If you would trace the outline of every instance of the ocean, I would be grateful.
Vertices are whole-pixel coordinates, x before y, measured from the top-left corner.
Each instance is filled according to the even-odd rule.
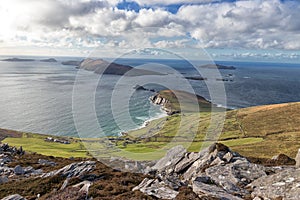
[[[38,61],[24,62],[12,62],[0,61],[0,128],[53,135],[68,136],[78,136],[78,129],[84,130],[84,137],[116,136],[123,132],[142,127],[146,121],[166,115],[159,107],[150,103],[149,99],[154,93],[150,91],[139,90],[135,91],[131,85],[127,84],[130,78],[111,75],[103,75],[95,87],[94,80],[98,80],[100,76],[88,71],[79,70],[72,66],[61,65],[62,61],[78,59],[81,58],[63,58],[57,57],[58,63],[39,62],[40,58],[33,58]],[[225,79],[224,83],[226,98],[226,102],[213,102],[233,109],[261,105],[300,101],[300,64],[252,62],[218,61],[217,64],[236,67],[236,70],[220,70],[221,75]],[[196,72],[190,64],[184,61],[172,60],[119,59],[117,62],[137,67],[146,63],[157,63],[170,66],[184,76],[195,76]],[[205,81],[189,80],[190,84],[196,93],[208,99],[212,99],[211,94],[206,85]],[[165,87],[153,81],[144,87],[158,91]],[[79,92],[73,89],[80,88]],[[7,57],[0,57],[1,60]]]

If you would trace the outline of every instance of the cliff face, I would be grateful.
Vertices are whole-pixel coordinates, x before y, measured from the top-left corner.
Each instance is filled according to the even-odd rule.
[[[162,106],[161,108],[166,112],[167,112],[168,115],[172,115],[173,114],[181,112],[178,110],[173,110],[171,106],[169,105],[171,104],[170,100],[169,100],[165,98],[161,95],[159,93],[155,95],[151,97],[150,96],[150,100],[153,102],[151,103]]]

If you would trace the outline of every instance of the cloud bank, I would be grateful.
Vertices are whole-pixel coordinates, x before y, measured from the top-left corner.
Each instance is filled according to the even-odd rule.
[[[66,48],[71,49],[101,47],[105,48],[124,47],[132,48],[136,46],[146,45],[159,48],[174,47],[183,47],[187,45],[195,45],[207,48],[271,49],[286,50],[300,50],[300,1],[260,0],[222,1],[202,0],[156,0],[152,1],[140,0],[134,0],[140,7],[136,10],[128,8],[119,9],[117,4],[124,4],[128,2],[117,0],[111,1],[67,0],[11,0],[0,2],[0,24],[2,25],[0,35],[0,47],[27,46]],[[170,12],[167,6],[177,4],[176,12]],[[156,27],[155,31],[152,27]]]

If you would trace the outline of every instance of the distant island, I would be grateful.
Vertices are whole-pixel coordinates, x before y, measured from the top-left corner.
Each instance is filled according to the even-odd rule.
[[[79,61],[72,60],[68,61],[63,61],[62,64],[63,65],[79,66],[80,65],[82,61]]]
[[[208,64],[200,66],[201,68],[210,69],[223,69],[229,70],[233,70],[237,69],[233,66],[228,66],[217,64]]]
[[[197,76],[193,76],[195,77],[185,77],[185,79],[192,80],[198,80],[201,81],[206,80],[208,79],[203,77]]]
[[[39,60],[42,62],[57,62],[57,60],[53,58],[47,58],[49,59],[45,59]]]
[[[15,62],[27,62],[36,61],[33,59],[29,59],[15,58],[7,58],[9,59],[4,59],[1,61]]]
[[[102,74],[121,75],[131,76],[152,75],[164,75],[164,74],[152,71],[140,69],[137,69],[130,66],[107,61],[102,59],[92,59],[88,58],[81,61],[66,61],[61,63],[64,65],[72,65],[77,66],[78,69],[82,69],[95,72],[97,74]]]
[[[9,59],[4,59],[1,61],[14,62],[29,62],[36,61],[35,59],[31,59],[19,58],[7,58]],[[57,60],[53,58],[47,58],[49,59],[44,59],[38,60],[41,62],[57,62]]]

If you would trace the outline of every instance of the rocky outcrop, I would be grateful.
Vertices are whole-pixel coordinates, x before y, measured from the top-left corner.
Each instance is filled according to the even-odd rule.
[[[296,168],[300,168],[300,149],[299,149],[295,159],[296,161]]]
[[[173,199],[176,193],[181,186],[190,186],[194,192],[202,199],[218,199],[231,200],[254,199],[273,199],[296,200],[300,199],[300,169],[289,166],[283,166],[265,167],[261,165],[251,163],[244,157],[235,152],[231,151],[228,147],[222,144],[216,143],[198,153],[189,153],[181,146],[174,147],[167,152],[166,156],[162,158],[149,170],[149,174],[153,174],[157,179],[146,179],[138,186],[133,190],[139,190],[144,193],[158,198]],[[284,155],[279,155],[271,159],[277,162],[289,163],[294,160]]]
[[[0,145],[0,184],[8,182],[11,178],[14,179],[19,176],[23,177],[24,176],[32,176],[39,175],[43,172],[42,171],[41,169],[36,170],[32,168],[34,167],[28,166],[23,168],[22,166],[18,165],[14,167],[9,167],[9,163],[11,163],[15,158],[15,156],[21,156],[25,154],[25,152],[22,147],[18,148],[10,146],[9,145],[5,143]]]
[[[3,154],[0,157],[0,158],[4,156],[4,155],[9,156],[18,155],[22,155],[26,152],[24,151],[23,150],[22,145],[19,149],[15,147],[10,146],[6,143],[2,144],[0,144],[0,154]]]
[[[93,170],[96,166],[96,162],[92,161],[84,161],[86,162],[73,163],[62,168],[58,170],[57,170],[47,173],[44,174],[40,177],[44,178],[53,176],[57,175],[61,175],[61,176],[70,178],[73,177],[78,177],[84,174]]]

